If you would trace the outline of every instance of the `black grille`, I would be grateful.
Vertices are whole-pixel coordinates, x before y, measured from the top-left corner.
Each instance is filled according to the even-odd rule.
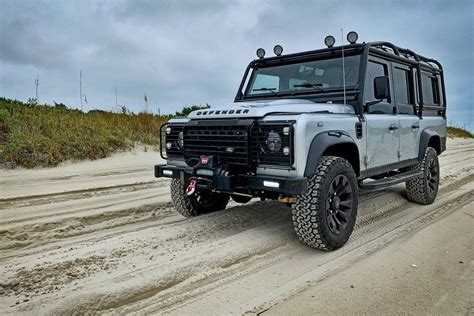
[[[252,142],[251,146],[252,160],[258,164],[288,166],[293,165],[293,127],[291,123],[285,122],[276,122],[274,123],[267,123],[254,126],[252,133]],[[271,131],[279,133],[281,140],[281,147],[279,151],[275,153],[270,152],[266,148],[266,142],[268,135]],[[283,150],[285,147],[289,147],[289,154],[284,154]],[[289,133],[285,136],[284,128],[289,128]]]
[[[249,138],[251,122],[244,120],[238,121],[208,121],[210,122],[201,121],[194,124],[186,124],[184,131],[184,155],[189,164],[194,159],[199,159],[201,155],[210,156],[217,156],[219,164],[242,165],[248,166],[250,164],[249,149]]]

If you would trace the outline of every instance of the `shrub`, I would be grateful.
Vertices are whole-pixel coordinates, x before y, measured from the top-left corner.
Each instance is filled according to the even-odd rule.
[[[86,113],[78,110],[68,109],[64,103],[55,103],[56,106],[40,105],[32,98],[26,103],[15,100],[0,98],[0,162],[10,167],[21,166],[29,168],[39,166],[53,166],[65,160],[97,159],[105,157],[116,151],[130,149],[137,143],[156,146],[159,144],[159,127],[170,117],[143,113],[137,115],[107,112],[99,110]]]

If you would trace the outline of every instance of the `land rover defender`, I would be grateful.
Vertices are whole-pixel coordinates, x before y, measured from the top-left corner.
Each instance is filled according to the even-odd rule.
[[[344,245],[352,233],[356,219],[359,192],[379,190],[405,181],[408,201],[429,205],[436,197],[440,178],[438,156],[446,149],[446,101],[443,69],[439,62],[386,42],[357,43],[357,33],[351,31],[347,36],[348,43],[336,47],[334,37],[329,36],[324,40],[327,48],[284,55],[280,45],[274,47],[275,56],[266,57],[263,49],[256,50],[258,58],[250,62],[244,73],[233,104],[194,111],[186,118],[174,118],[162,126],[160,134],[164,149],[160,152],[167,164],[155,166],[155,176],[171,178],[171,194],[174,205],[178,212],[188,218],[224,209],[230,199],[243,204],[254,198],[278,200],[292,207],[292,221],[298,238],[308,246],[325,250],[334,250]]]

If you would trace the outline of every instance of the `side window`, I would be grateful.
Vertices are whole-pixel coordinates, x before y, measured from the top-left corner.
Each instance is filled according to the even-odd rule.
[[[394,93],[398,111],[399,114],[414,114],[414,102],[412,96],[412,82],[411,78],[412,74],[410,70],[400,68],[395,66],[393,69],[393,75]]]
[[[425,104],[432,105],[439,105],[440,103],[440,98],[438,81],[437,77],[434,77],[429,75],[425,73],[422,73],[422,87],[423,101]]]
[[[398,104],[411,104],[410,96],[409,81],[409,72],[410,71],[395,67],[393,71],[394,88],[395,96],[396,100]]]
[[[375,100],[374,93],[374,78],[381,76],[385,76],[388,75],[387,68],[387,66],[383,64],[378,63],[371,61],[369,61],[367,65],[367,72],[365,84],[365,101],[368,102],[373,101]]]
[[[387,65],[368,60],[366,76],[365,82],[364,95],[365,102],[375,101],[374,84],[374,78],[382,76],[388,76],[388,69]],[[373,105],[368,108],[368,112],[374,114],[393,114],[393,106],[388,103],[392,103],[390,99],[384,101],[384,102]]]

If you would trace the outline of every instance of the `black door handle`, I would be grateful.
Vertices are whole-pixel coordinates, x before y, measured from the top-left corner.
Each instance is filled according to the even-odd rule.
[[[417,124],[413,124],[415,125],[412,125],[412,129],[418,129],[421,127]]]
[[[390,129],[391,131],[399,129],[399,127],[395,125],[393,125],[389,127],[389,131]]]

